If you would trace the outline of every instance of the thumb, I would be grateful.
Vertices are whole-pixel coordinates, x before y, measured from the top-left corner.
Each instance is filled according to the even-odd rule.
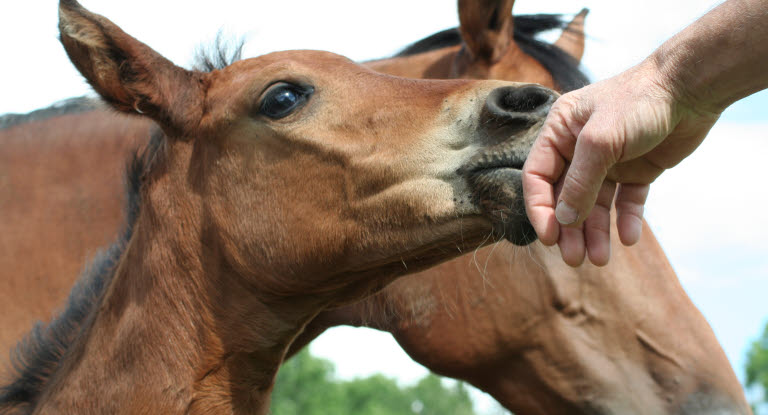
[[[610,132],[600,125],[612,125],[592,118],[584,126],[576,141],[573,158],[564,179],[562,188],[555,211],[556,218],[561,224],[578,226],[587,218],[595,203],[600,189],[606,177],[608,170],[620,159],[623,145],[614,132]]]

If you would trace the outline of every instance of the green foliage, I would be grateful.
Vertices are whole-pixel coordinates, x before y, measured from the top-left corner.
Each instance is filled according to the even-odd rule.
[[[760,338],[753,342],[748,352],[746,367],[746,387],[759,387],[763,392],[762,404],[766,399],[765,391],[768,391],[768,325],[767,323]],[[755,410],[762,405],[758,404],[752,406]],[[756,410],[755,413],[761,412]]]
[[[746,380],[747,386],[753,386],[757,385],[761,386],[764,390],[768,390],[768,325],[766,325],[761,337],[753,342],[748,353],[746,369]]]
[[[348,381],[335,380],[333,363],[312,356],[305,350],[286,362],[280,370],[272,397],[271,414],[277,415],[475,415],[468,392],[462,382],[446,388],[438,377],[430,374],[411,387],[400,387],[395,380],[379,375]]]
[[[459,382],[452,388],[445,388],[442,384],[439,377],[430,374],[411,389],[414,398],[418,399],[423,405],[423,409],[418,413],[421,415],[440,415],[444,414],[467,415],[474,414],[469,394],[463,383]]]

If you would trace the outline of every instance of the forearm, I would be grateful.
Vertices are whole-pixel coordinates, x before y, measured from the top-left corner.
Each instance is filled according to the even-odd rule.
[[[666,42],[643,63],[652,66],[660,77],[659,82],[671,91],[675,98],[681,100],[696,110],[719,113],[732,103],[757,91],[768,88],[768,0],[729,0],[714,9]]]

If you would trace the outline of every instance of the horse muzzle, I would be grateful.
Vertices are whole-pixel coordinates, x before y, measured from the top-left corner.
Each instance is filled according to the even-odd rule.
[[[468,180],[472,189],[473,201],[493,222],[494,235],[498,240],[503,238],[517,245],[526,245],[536,240],[536,234],[527,217],[524,207],[522,189],[522,168],[532,145],[548,113],[558,94],[541,86],[528,84],[521,86],[506,86],[492,90],[488,95],[480,114],[478,138],[482,147],[458,172]]]

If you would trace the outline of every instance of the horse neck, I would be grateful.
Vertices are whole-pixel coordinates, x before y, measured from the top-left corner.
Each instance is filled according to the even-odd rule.
[[[35,413],[223,413],[266,414],[274,377],[288,345],[298,330],[296,322],[287,322],[259,297],[259,293],[225,270],[219,254],[205,238],[199,205],[192,191],[183,191],[187,199],[174,197],[180,193],[178,185],[187,183],[186,176],[167,173],[154,178],[143,190],[141,212],[134,226],[134,233],[115,271],[115,275],[81,335],[69,350],[38,402]]]
[[[453,316],[456,312],[489,295],[508,297],[508,302],[517,306],[505,311],[533,315],[551,307],[557,312],[570,313],[596,301],[616,307],[630,308],[638,318],[645,302],[628,294],[639,289],[649,289],[643,285],[651,279],[660,296],[684,294],[672,269],[652,233],[646,227],[641,241],[635,248],[614,244],[614,256],[607,267],[584,266],[574,269],[563,262],[557,249],[537,243],[524,247],[517,247],[505,242],[482,248],[472,253],[411,276],[397,280],[376,295],[354,304],[324,313],[321,323],[328,326],[343,324],[363,325],[389,331],[429,321],[437,314],[446,313]]]

